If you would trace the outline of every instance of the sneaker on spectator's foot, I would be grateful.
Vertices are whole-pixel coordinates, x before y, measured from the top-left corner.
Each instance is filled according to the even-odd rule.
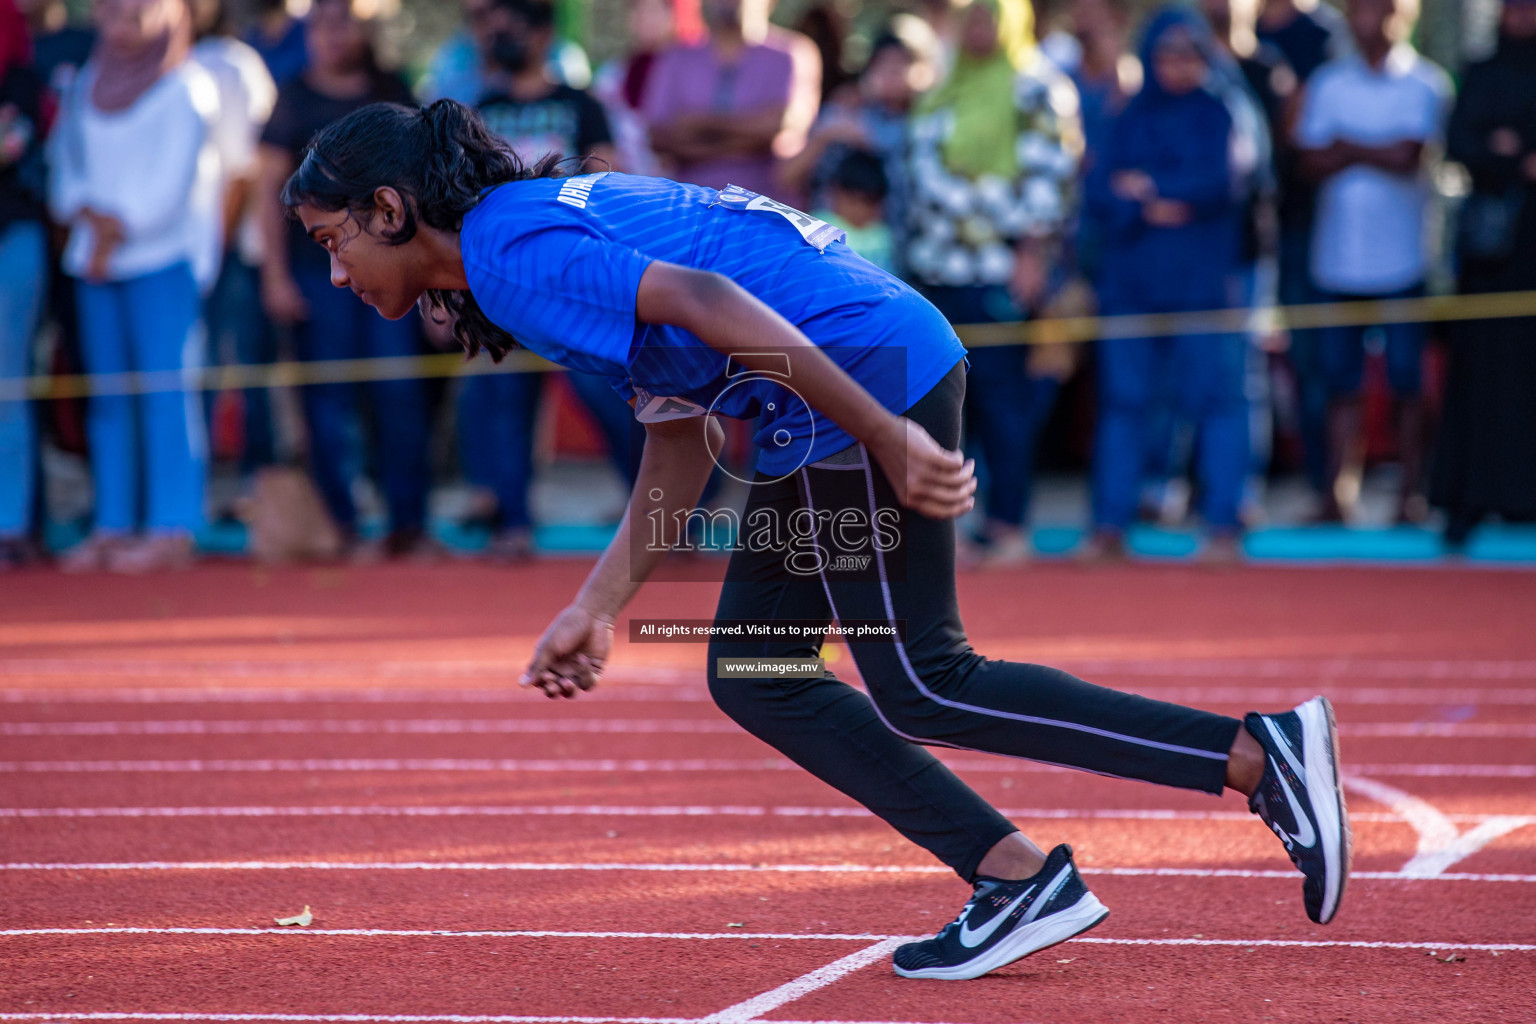
[[[153,534],[112,550],[106,558],[107,568],[116,573],[129,574],[140,574],[159,571],[190,569],[194,559],[194,545],[192,535],[184,530]]]
[[[1212,534],[1195,555],[1195,561],[1201,565],[1214,568],[1228,568],[1241,565],[1244,558],[1241,536],[1234,532],[1225,531]]]
[[[383,552],[387,559],[426,564],[441,562],[446,556],[446,550],[422,527],[410,527],[390,531],[383,540]]]
[[[31,540],[25,537],[0,537],[0,572],[24,569],[42,562],[42,556]]]
[[[1304,875],[1304,902],[1307,915],[1314,922],[1326,924],[1336,915],[1352,861],[1352,835],[1339,774],[1339,750],[1334,713],[1326,698],[1318,696],[1285,713],[1275,715],[1247,714],[1243,724],[1266,752],[1266,767],[1248,806],[1281,838],[1291,859]]]
[[[109,558],[117,551],[130,543],[133,539],[128,535],[97,530],[93,532],[82,541],[62,554],[58,560],[59,569],[66,573],[83,573],[104,571],[108,566]]]
[[[1127,561],[1127,547],[1124,535],[1121,531],[1109,528],[1103,528],[1096,531],[1077,548],[1073,555],[1074,559],[1080,564],[1089,566],[1118,565]]]
[[[535,558],[536,551],[532,529],[528,527],[512,527],[498,530],[492,536],[481,554],[481,559],[492,564],[505,565],[525,563],[531,561]]]
[[[969,567],[982,570],[1012,568],[1026,566],[1033,560],[1033,548],[1028,532],[1020,528],[1007,528],[993,533],[988,544],[978,554],[977,560]]]
[[[959,915],[934,938],[901,945],[893,957],[895,972],[902,977],[950,980],[963,980],[975,978],[1081,933],[1099,924],[1110,912],[1086,887],[1073,862],[1071,847],[1060,844],[1051,851],[1042,870],[1031,878],[1015,881],[979,877],[974,894]]]

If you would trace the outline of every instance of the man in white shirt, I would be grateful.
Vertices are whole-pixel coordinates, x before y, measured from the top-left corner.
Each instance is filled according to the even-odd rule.
[[[1417,10],[1417,0],[1350,0],[1346,15],[1358,52],[1326,62],[1309,81],[1295,131],[1303,174],[1321,184],[1311,255],[1312,278],[1325,299],[1400,298],[1422,296],[1429,265],[1425,231],[1431,196],[1426,174],[1426,151],[1439,142],[1452,95],[1451,81],[1440,68],[1420,56],[1406,40]],[[1337,522],[1349,518],[1357,501],[1363,462],[1360,395],[1363,375],[1365,325],[1326,328],[1323,339],[1323,364],[1332,401],[1329,413],[1330,490],[1321,518]],[[1403,472],[1398,519],[1420,521],[1426,508],[1418,490],[1423,447],[1422,353],[1425,327],[1418,323],[1383,324],[1389,380],[1399,399],[1400,456]]]

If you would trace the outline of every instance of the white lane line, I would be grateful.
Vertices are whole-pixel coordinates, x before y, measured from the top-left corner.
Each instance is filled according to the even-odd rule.
[[[32,928],[0,929],[0,937],[104,935],[210,935],[233,936],[294,935],[368,938],[375,937],[528,938],[697,940],[701,941],[740,940],[889,941],[891,936],[872,933],[776,933],[730,932],[708,933],[620,931],[510,930],[393,929],[255,928],[209,927],[158,927],[114,926],[83,928]]]
[[[114,773],[297,772],[742,772],[802,770],[790,760],[779,758],[739,759],[605,759],[398,758],[265,758],[241,759],[0,761],[0,773]],[[1536,764],[1429,764],[1351,764],[1352,775],[1379,776],[1520,778],[1536,778]],[[955,770],[991,773],[1062,773],[1073,769],[998,756],[992,759],[945,758],[946,763]]]
[[[510,872],[536,871],[740,872],[809,873],[951,874],[950,869],[937,865],[893,866],[810,864],[651,863],[629,862],[563,863],[559,862],[367,861],[150,861],[146,862],[18,862],[0,863],[0,871],[256,871],[281,870],[358,871],[426,871]],[[1294,877],[1293,872],[1275,872],[1277,876]]]
[[[1474,826],[1461,834],[1454,840],[1441,848],[1416,854],[1402,870],[1402,874],[1420,877],[1433,877],[1439,875],[1452,865],[1478,852],[1491,842],[1505,835],[1531,824],[1530,819],[1517,816],[1496,816]]]
[[[1119,659],[1061,657],[1045,653],[1039,660],[1084,676],[1213,677],[1333,681],[1362,678],[1393,680],[1536,680],[1536,661],[1481,659],[1279,658],[1253,659],[1145,658]],[[10,658],[0,661],[0,676],[57,675],[145,676],[162,678],[347,677],[370,675],[391,678],[503,678],[522,667],[522,663],[504,660],[450,661],[441,659],[393,660],[324,658],[270,660],[232,659],[187,660],[83,657],[79,658]],[[614,666],[606,675],[611,679],[664,685],[700,681],[704,672],[698,667],[629,664]],[[1025,660],[1028,652],[1019,654],[1014,660]]]
[[[49,928],[0,930],[0,937],[72,936],[89,935],[179,935],[348,937],[353,938],[544,938],[709,941],[750,939],[756,941],[844,941],[900,943],[928,937],[863,933],[709,933],[527,930],[469,931],[405,929],[238,928],[144,927],[124,926],[101,928]],[[1407,949],[1536,952],[1536,944],[1503,942],[1471,943],[1449,941],[1221,939],[1198,937],[1164,938],[1125,938],[1081,937],[1067,941],[1084,944],[1146,946]],[[877,959],[873,945],[860,953]]]
[[[83,657],[79,658],[0,658],[0,676],[88,676],[214,679],[287,678],[309,679],[367,677],[414,679],[425,678],[458,679],[509,679],[521,671],[525,663],[511,660],[455,661],[436,657],[413,661],[354,659],[297,659],[245,660],[237,659],[185,660]],[[697,683],[703,679],[703,669],[625,664],[609,668],[603,676],[610,681],[651,685]],[[485,692],[500,692],[506,700],[506,691],[488,687]],[[698,664],[703,665],[702,648]]]
[[[1131,675],[1184,677],[1219,676],[1258,678],[1303,678],[1333,681],[1342,678],[1411,679],[1447,679],[1536,680],[1536,661],[1483,659],[1387,659],[1346,657],[1321,659],[1054,659],[1052,663],[1081,674]]]
[[[321,734],[367,735],[377,734],[439,735],[579,733],[614,734],[745,734],[739,726],[729,720],[675,719],[650,720],[559,718],[522,718],[514,719],[447,719],[371,720],[291,719],[43,722],[0,722],[0,736],[153,736],[176,735],[292,735]]]
[[[1427,942],[1411,941],[1292,940],[1261,939],[1257,940],[1186,938],[1125,938],[1081,937],[1067,941],[1075,943],[1106,945],[1150,946],[1206,946],[1231,947],[1400,949],[1429,950],[1434,952],[1467,950],[1496,952],[1515,951],[1521,952],[1536,951],[1536,944]]]
[[[155,688],[0,688],[0,704],[235,704],[239,705],[370,704],[445,705],[528,704],[531,696],[520,689],[507,687],[479,689],[453,688],[357,687],[353,688],[277,687],[208,687],[191,686]],[[605,685],[583,696],[583,702],[713,702],[698,673],[693,684],[676,686],[624,682],[605,673]],[[218,673],[197,673],[198,678]],[[5,664],[0,660],[0,676]]]
[[[318,871],[388,871],[555,872],[596,871],[663,872],[911,874],[952,874],[949,868],[936,865],[773,864],[605,862],[327,861],[147,861],[139,862],[0,862],[0,871],[69,872]],[[1084,867],[1083,874],[1129,877],[1185,877],[1295,880],[1298,874],[1290,870],[1148,867]],[[1351,879],[1360,880],[1536,883],[1536,874],[1444,873],[1426,878],[1395,871],[1351,871]]]
[[[137,807],[57,808],[0,808],[0,818],[168,818],[245,817],[257,818],[290,817],[508,817],[531,816],[663,817],[807,816],[836,817],[874,816],[864,808],[778,808],[743,806],[605,806],[601,805],[539,806],[473,806],[323,806]]]
[[[872,811],[859,807],[688,805],[487,805],[431,806],[399,805],[277,806],[241,806],[77,807],[0,807],[0,819],[183,818],[468,817],[704,817],[874,818]],[[1084,820],[1115,820],[1247,822],[1255,820],[1252,812],[1134,809],[999,808],[999,812],[1008,818],[1079,821]],[[1491,821],[1517,821],[1522,825],[1536,824],[1536,815],[1456,814],[1443,816],[1451,822],[1479,825]],[[1399,813],[1362,811],[1350,813],[1352,822],[1397,823],[1403,820]]]
[[[1536,723],[1470,723],[1387,722],[1343,724],[1339,726],[1340,734],[1347,737],[1376,738],[1507,738],[1529,739],[1536,738]]]
[[[365,687],[349,688],[231,688],[190,686],[185,688],[0,689],[0,704],[398,704],[469,705],[504,704],[528,705],[529,694],[508,688],[477,689]],[[1294,704],[1324,691],[1335,704],[1388,705],[1451,705],[1536,706],[1536,687],[1354,687],[1332,680],[1326,686],[1312,682],[1291,686],[1130,686],[1125,690],[1167,701],[1206,704],[1234,704],[1246,707]],[[637,702],[714,703],[705,685],[634,684],[607,677],[607,685],[582,696],[583,702],[614,703]],[[689,679],[700,680],[702,674],[689,674]]]
[[[33,737],[66,736],[266,735],[340,734],[345,735],[442,735],[571,733],[582,734],[715,734],[745,735],[737,724],[723,719],[657,719],[516,718],[512,719],[278,719],[0,722],[0,736]],[[1339,725],[1341,736],[1363,738],[1536,738],[1536,723],[1469,723],[1386,722]]]
[[[1374,779],[1349,776],[1345,776],[1342,781],[1345,788],[1360,794],[1385,806],[1414,829],[1417,836],[1416,854],[1402,870],[1405,874],[1427,854],[1435,854],[1451,845],[1458,837],[1458,828],[1436,808],[1424,800],[1395,787]],[[1411,872],[1416,875],[1424,875],[1423,870]],[[1440,872],[1427,872],[1432,875]]]
[[[1415,877],[1432,877],[1440,874],[1452,865],[1477,852],[1490,842],[1530,823],[1531,819],[1524,816],[1492,816],[1463,833],[1452,820],[1428,802],[1403,790],[1374,779],[1345,777],[1344,783],[1346,787],[1386,806],[1414,829],[1418,836],[1416,853],[1401,870],[1403,874]]]
[[[66,1021],[191,1021],[254,1022],[273,1021],[324,1024],[328,1022],[355,1022],[359,1024],[701,1024],[699,1019],[683,1018],[560,1016],[452,1015],[301,1014],[149,1013],[106,1012],[93,1013],[0,1013],[0,1020],[61,1022]],[[774,1024],[911,1024],[911,1022],[775,1021]]]
[[[1536,778],[1536,764],[1360,764],[1349,766],[1351,775],[1366,776],[1449,777],[1512,778]]]
[[[299,1024],[438,1024],[702,1024],[698,1018],[604,1017],[563,1015],[555,1016],[438,1014],[361,1014],[236,1013],[78,1012],[28,1013],[0,1012],[0,1020],[29,1021],[214,1021],[231,1023],[278,1021]],[[849,1021],[775,1021],[774,1024],[914,1024],[914,1022]]]
[[[899,944],[910,940],[899,938],[887,938],[816,969],[775,988],[703,1018],[702,1024],[747,1024],[780,1007],[837,981],[842,978],[888,956]]]
[[[776,758],[742,759],[596,759],[416,758],[282,758],[270,759],[107,760],[95,761],[0,761],[0,773],[111,773],[142,772],[161,773],[326,771],[331,772],[699,772],[787,770],[797,767],[792,762]]]

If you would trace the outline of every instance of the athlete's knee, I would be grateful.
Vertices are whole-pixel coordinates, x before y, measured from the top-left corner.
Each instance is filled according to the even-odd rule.
[[[710,694],[717,706],[728,715],[739,722],[772,697],[773,681],[741,664],[750,659],[750,655],[738,649],[733,651],[729,645],[711,643],[709,647],[707,659],[707,677]]]
[[[923,742],[938,740],[952,727],[952,720],[963,701],[959,695],[971,673],[983,659],[968,648],[964,651],[928,658],[907,659],[896,682],[883,682],[870,690],[888,726],[908,738]]]

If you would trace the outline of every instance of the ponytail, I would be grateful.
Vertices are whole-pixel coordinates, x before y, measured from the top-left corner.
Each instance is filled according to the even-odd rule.
[[[304,203],[331,213],[346,209],[365,220],[375,211],[374,193],[380,187],[393,187],[407,200],[404,223],[384,239],[391,245],[405,245],[418,234],[418,221],[440,231],[460,231],[465,215],[479,203],[484,190],[509,182],[559,176],[562,159],[552,154],[528,166],[467,107],[444,98],[421,110],[383,102],[364,107],[322,129],[305,148],[299,167],[285,185],[280,199],[290,211]],[[486,316],[468,290],[428,290],[417,304],[421,313],[438,323],[451,323],[454,336],[471,358],[484,348],[498,363],[518,342]]]

